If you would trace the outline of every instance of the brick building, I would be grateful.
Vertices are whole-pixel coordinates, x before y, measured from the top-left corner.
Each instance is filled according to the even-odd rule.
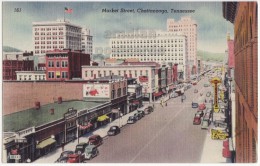
[[[15,80],[17,79],[16,75],[16,71],[33,71],[34,69],[34,63],[32,59],[31,61],[31,58],[33,54],[25,52],[26,53],[5,53],[3,57],[3,80]]]
[[[258,19],[257,6],[257,2],[223,2],[223,14],[224,18],[234,24],[234,51],[236,68],[235,69],[235,77],[236,109],[236,129],[235,134],[236,144],[235,155],[236,162],[241,163],[246,163],[257,162],[258,128],[257,129],[258,124],[258,98],[257,94],[258,90],[257,80],[258,70],[257,72],[258,41],[257,43],[258,35],[258,27],[257,23]]]
[[[72,51],[68,49],[69,50],[56,50],[50,51],[46,53],[46,80],[56,81],[69,80],[73,78],[81,78],[81,66],[84,65],[90,66],[90,55],[88,54],[83,53],[80,51]]]

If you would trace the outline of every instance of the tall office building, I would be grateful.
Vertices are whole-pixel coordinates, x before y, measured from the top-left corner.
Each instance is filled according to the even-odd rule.
[[[180,33],[155,30],[138,30],[138,31],[118,33],[113,36],[111,36],[110,41],[111,54],[110,57],[112,59],[127,59],[132,58],[139,59],[140,62],[147,62],[151,61],[156,62],[161,64],[168,63],[178,64],[178,72],[185,77],[182,78],[189,78],[189,76],[186,76],[187,64],[187,40],[186,36]]]
[[[167,31],[170,32],[180,32],[187,36],[187,55],[189,66],[193,69],[192,74],[196,74],[197,66],[197,25],[195,21],[196,20],[192,20],[191,17],[187,16],[183,17],[180,19],[182,20],[176,21],[173,19],[167,19]],[[195,71],[194,69],[193,65],[194,67],[195,65]]]
[[[42,63],[46,62],[44,57],[46,52],[49,51],[56,49],[65,49],[80,50],[82,49],[81,40],[82,27],[70,23],[70,22],[62,20],[57,20],[57,21],[35,22],[31,23],[33,24],[33,35],[34,53],[35,57],[34,62],[35,67],[36,67],[38,63]]]
[[[92,59],[93,49],[93,36],[90,35],[90,30],[86,28],[82,28],[82,43],[81,41],[82,47],[82,51],[87,54],[89,54],[91,59]]]

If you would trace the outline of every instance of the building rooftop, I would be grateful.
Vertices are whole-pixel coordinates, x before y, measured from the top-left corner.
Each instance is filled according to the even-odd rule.
[[[125,62],[119,65],[124,66],[130,65],[131,66],[132,65],[137,66],[141,65],[142,66],[150,66],[154,65],[154,66],[158,67],[162,66],[158,63],[154,62]]]
[[[10,132],[10,131],[14,132],[34,126],[37,127],[63,118],[65,113],[67,112],[69,108],[73,108],[77,110],[78,111],[85,109],[90,109],[103,104],[107,101],[94,102],[93,100],[92,102],[88,101],[81,101],[77,100],[75,101],[64,101],[60,104],[56,103],[46,104],[48,105],[43,105],[37,110],[34,108],[32,108],[18,112],[11,114],[3,116],[3,131],[6,132]],[[50,114],[50,109],[54,109],[54,114]]]

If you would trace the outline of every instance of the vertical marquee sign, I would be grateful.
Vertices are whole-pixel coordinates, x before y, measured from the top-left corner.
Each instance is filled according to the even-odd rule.
[[[221,83],[221,81],[218,77],[214,77],[213,79],[212,77],[211,83],[214,84],[214,112],[219,112],[218,99],[218,88],[217,88],[219,83]]]

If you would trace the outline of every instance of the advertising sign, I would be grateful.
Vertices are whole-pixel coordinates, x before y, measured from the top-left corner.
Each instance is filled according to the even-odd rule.
[[[91,83],[93,84],[84,84],[83,87],[83,97],[100,98],[109,98],[110,89],[109,84],[97,84]]]

